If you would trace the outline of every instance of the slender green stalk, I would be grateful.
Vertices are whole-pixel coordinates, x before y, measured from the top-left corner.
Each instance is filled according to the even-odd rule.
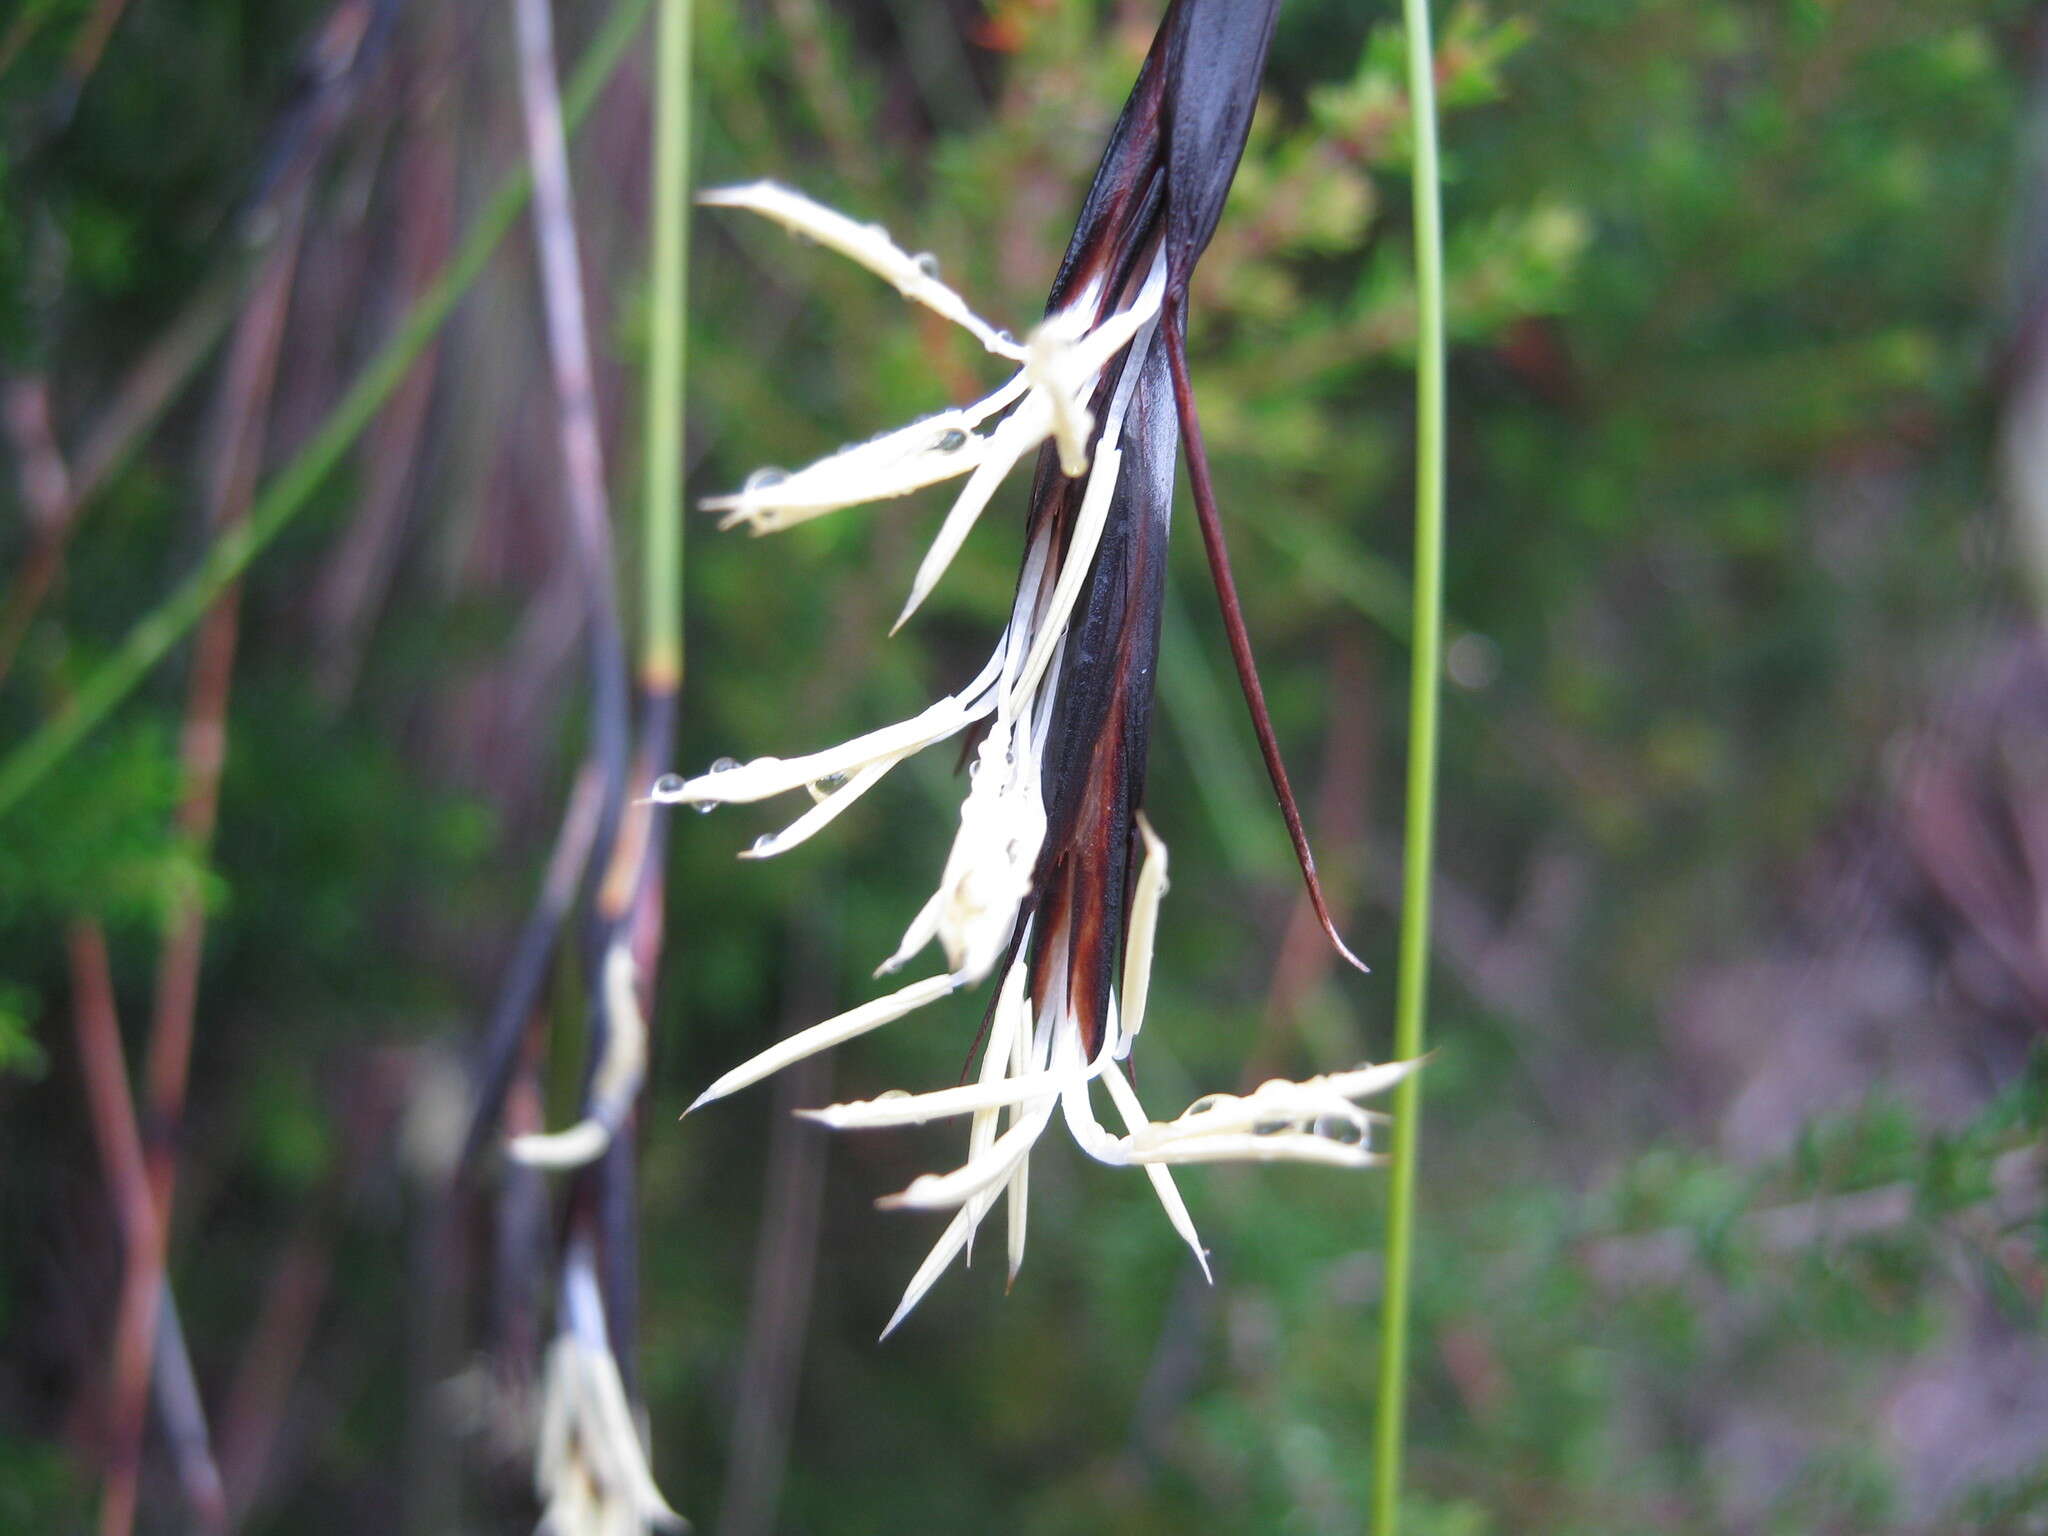
[[[1416,1059],[1423,1051],[1428,958],[1442,630],[1442,570],[1444,539],[1445,392],[1441,221],[1433,57],[1428,0],[1404,0],[1414,151],[1413,186],[1418,314],[1416,511],[1413,639],[1402,906],[1394,1051],[1396,1059]],[[1420,1074],[1408,1077],[1396,1090],[1388,1203],[1386,1273],[1373,1473],[1373,1529],[1376,1536],[1396,1536],[1399,1510],[1420,1101]]]
[[[117,651],[78,686],[70,707],[48,722],[0,763],[0,815],[58,765],[138,684],[210,607],[213,600],[302,511],[406,375],[485,267],[492,252],[518,218],[532,192],[529,174],[523,169],[510,175],[489,201],[451,260],[307,443],[256,499],[246,519],[216,541],[196,571],[149,615],[134,626]],[[579,64],[564,98],[564,119],[572,126],[583,118],[625,54],[652,0],[621,0]]]
[[[657,31],[650,295],[651,309],[645,431],[645,597],[642,685],[673,692],[680,683],[683,661],[681,624],[683,551],[681,492],[684,434],[685,317],[687,290],[687,183],[688,179],[691,0],[661,0]]]

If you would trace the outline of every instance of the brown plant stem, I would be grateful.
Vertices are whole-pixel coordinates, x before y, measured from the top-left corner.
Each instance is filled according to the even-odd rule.
[[[33,618],[62,572],[64,549],[91,499],[111,472],[122,464],[161,414],[200,367],[234,317],[245,282],[240,267],[207,285],[174,323],[137,360],[71,458],[62,494],[36,521],[36,536],[0,603],[0,679],[6,675]]]
[[[222,384],[219,441],[215,444],[208,516],[208,534],[215,538],[245,518],[261,467],[269,402],[275,385],[282,336],[303,229],[304,198],[294,198],[288,209],[286,226],[237,327]],[[145,1077],[151,1121],[151,1184],[160,1220],[168,1226],[192,1042],[206,917],[200,891],[189,883],[174,895],[159,960]],[[176,830],[196,856],[203,858],[214,833],[227,739],[227,714],[238,635],[240,586],[236,582],[225,588],[196,631],[185,715],[180,735],[181,799],[175,815]]]
[[[1330,652],[1330,727],[1316,793],[1317,821],[1338,849],[1357,849],[1365,840],[1365,808],[1370,799],[1372,695],[1364,656],[1355,631],[1346,628],[1333,639]],[[1256,1038],[1241,1075],[1241,1093],[1282,1072],[1288,1027],[1306,997],[1327,978],[1332,951],[1321,940],[1321,924],[1313,903],[1304,891],[1293,905],[1275,962]],[[1331,911],[1340,924],[1349,918],[1345,892],[1340,889]]]
[[[138,1457],[163,1286],[205,928],[200,892],[190,885],[173,896],[157,973],[156,996],[144,1071],[150,1122],[143,1150],[150,1207],[149,1239],[131,1250],[114,1342],[118,1384],[112,1405],[114,1443]],[[296,263],[303,202],[295,199],[286,232],[265,268],[236,332],[222,388],[221,435],[209,497],[209,527],[217,536],[247,511],[260,465],[263,420],[274,379],[281,331]],[[200,852],[210,840],[217,804],[238,618],[238,586],[229,586],[209,612],[198,631],[180,753],[184,792],[176,814],[177,830]]]
[[[1363,972],[1368,969],[1344,943],[1331,917],[1265,701],[1234,580],[1210,474],[1186,358],[1184,294],[1168,294],[1161,320],[1161,331],[1171,371],[1191,489],[1233,659],[1263,757],[1317,917],[1329,941],[1347,962]]]
[[[81,1045],[81,1062],[100,1076],[88,1078],[95,1130],[116,1199],[116,1218],[123,1237],[124,1280],[111,1354],[122,1370],[138,1372],[139,1383],[118,1372],[109,1387],[109,1444],[117,1447],[132,1438],[134,1463],[139,1459],[148,1381],[152,1378],[187,1500],[197,1522],[210,1530],[219,1523],[222,1507],[220,1479],[213,1462],[208,1431],[170,1287],[159,1275],[154,1287],[160,1297],[153,1343],[140,1315],[150,1253],[162,1254],[168,1213],[154,1211],[151,1231],[137,1227],[122,1188],[130,1133],[139,1147],[141,1136],[115,1023],[111,1027],[116,1075],[110,1077],[104,1039],[95,1035],[92,1054]],[[17,381],[7,400],[6,425],[21,464],[24,498],[32,519],[46,528],[61,516],[72,478],[48,430],[47,397],[38,381]],[[94,1009],[93,1026],[103,1034],[114,1015],[113,991],[104,942],[96,925],[83,924],[74,953],[74,978],[81,999]],[[120,1505],[133,1503],[132,1486],[120,1491],[110,1478],[110,1518],[121,1520]],[[149,1171],[146,1151],[141,1159],[145,1186]],[[123,1328],[139,1331],[136,1338],[123,1337]]]
[[[124,1055],[104,934],[95,922],[81,918],[71,924],[66,937],[73,996],[74,1035],[89,1115],[123,1240],[124,1270],[118,1302],[107,1398],[104,1486],[98,1527],[103,1536],[127,1536],[134,1526],[141,1459],[141,1435],[150,1379],[151,1329],[138,1314],[156,1314],[167,1305],[169,1292],[160,1282],[164,1239],[150,1191],[148,1169]],[[204,1529],[218,1528],[222,1518],[216,1478],[211,1503],[201,1497],[193,1512]]]

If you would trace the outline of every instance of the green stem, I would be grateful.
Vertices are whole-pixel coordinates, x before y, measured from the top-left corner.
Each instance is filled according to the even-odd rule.
[[[1445,387],[1441,222],[1433,55],[1428,0],[1403,0],[1414,149],[1413,186],[1418,313],[1416,510],[1414,608],[1402,906],[1394,1058],[1414,1059],[1423,1053],[1438,740],[1444,532]],[[1386,1272],[1373,1472],[1373,1529],[1376,1536],[1395,1536],[1398,1528],[1420,1101],[1420,1074],[1408,1077],[1396,1090],[1388,1202]]]
[[[0,764],[0,814],[4,814],[57,765],[137,686],[211,605],[213,600],[306,506],[406,375],[485,267],[493,251],[518,218],[532,191],[524,169],[511,174],[489,201],[451,260],[304,447],[270,482],[242,522],[216,540],[196,571],[148,616],[134,626],[118,649],[77,688],[70,707],[50,720]],[[564,119],[572,126],[583,118],[625,54],[652,0],[621,0],[577,67],[564,98]]]
[[[645,601],[642,667],[644,685],[673,693],[680,684],[683,662],[681,623],[683,558],[681,486],[684,440],[685,317],[687,290],[687,209],[691,0],[662,0],[658,16],[651,254],[651,314],[645,424]]]

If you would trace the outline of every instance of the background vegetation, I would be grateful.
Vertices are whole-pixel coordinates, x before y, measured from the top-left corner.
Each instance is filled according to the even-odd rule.
[[[2041,1039],[2048,1017],[2048,664],[2000,462],[2024,466],[2048,282],[2040,9],[2014,0],[1597,0],[1496,4],[1441,14],[1452,367],[1450,667],[1408,1502],[1418,1533],[2048,1531]],[[80,935],[104,932],[117,1001],[139,1053],[162,928],[198,896],[208,917],[170,1266],[230,1505],[252,1530],[522,1529],[532,1380],[555,1224],[537,1187],[497,1176],[443,1197],[466,1111],[462,1070],[535,887],[584,736],[579,624],[529,230],[520,222],[400,393],[246,583],[215,835],[178,820],[184,651],[0,823],[0,1528],[75,1529],[94,1506],[121,1252],[74,1045]],[[1055,1149],[1035,1178],[1032,1259],[1008,1297],[993,1264],[948,1279],[886,1346],[875,1335],[932,1233],[868,1203],[953,1150],[944,1131],[828,1139],[785,1110],[954,1076],[975,1030],[973,1003],[929,1013],[677,1125],[699,1088],[765,1040],[860,996],[943,861],[959,791],[935,754],[787,860],[734,864],[767,817],[738,808],[668,826],[667,938],[641,1152],[641,1376],[663,1488],[707,1530],[1362,1531],[1382,1192],[1372,1177],[1238,1168],[1184,1181],[1220,1276],[1204,1289],[1143,1184]],[[22,741],[198,559],[248,421],[272,470],[306,441],[523,154],[507,16],[494,4],[390,8],[343,0],[26,0],[0,28],[0,339],[8,385],[0,751]],[[1179,551],[1148,800],[1176,869],[1138,1083],[1150,1102],[1386,1053],[1396,912],[1413,315],[1401,59],[1393,7],[1290,0],[1252,148],[1196,295],[1195,371],[1253,633],[1322,858],[1374,977],[1336,971],[1305,917],[1189,539]],[[1147,0],[701,0],[693,117],[700,184],[772,176],[886,224],[1001,323],[1028,323],[1159,8]],[[883,640],[940,504],[930,494],[756,542],[692,526],[681,764],[833,741],[956,686],[984,656],[1014,579],[1014,518],[992,517],[909,631]],[[694,219],[688,487],[701,496],[968,395],[986,375],[970,351],[858,271],[729,215]],[[649,108],[644,39],[598,101],[572,156],[623,564],[634,560]],[[572,956],[519,1115],[566,1123],[583,1051]],[[290,239],[274,386],[251,400],[225,361]],[[152,1429],[142,1526],[181,1528],[178,1477]],[[557,9],[565,70],[607,14],[580,0]],[[121,414],[157,379],[182,383],[145,422]],[[68,513],[49,474],[98,483]]]

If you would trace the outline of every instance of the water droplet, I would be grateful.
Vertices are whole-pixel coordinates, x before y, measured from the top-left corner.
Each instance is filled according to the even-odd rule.
[[[813,788],[828,792],[842,786],[846,781],[847,775],[843,772],[832,772],[824,775],[813,781]]]
[[[660,776],[653,787],[655,795],[660,796],[677,794],[683,789],[685,780],[678,774],[671,773]]]
[[[744,482],[743,495],[752,496],[768,490],[788,480],[789,472],[781,468],[772,466],[758,469],[749,475]]]
[[[942,432],[932,445],[936,451],[947,453],[957,452],[966,446],[969,435],[963,430],[955,428]]]
[[[998,345],[1005,347],[1013,347],[1017,345],[1011,332],[1006,329],[995,332],[995,339]]]
[[[1221,1100],[1221,1095],[1205,1095],[1192,1102],[1183,1113],[1183,1118],[1213,1111]]]
[[[750,850],[757,855],[766,854],[772,850],[777,840],[776,834],[765,833],[755,838]]]
[[[722,774],[738,769],[741,765],[737,759],[730,756],[722,756],[714,761],[707,771],[712,774]]]
[[[698,815],[707,815],[717,808],[717,802],[711,801],[701,801],[693,804],[692,808]]]
[[[1295,1129],[1294,1122],[1284,1117],[1267,1117],[1254,1122],[1251,1128],[1252,1134],[1256,1136],[1273,1136],[1287,1133]]]
[[[1343,1116],[1322,1116],[1317,1119],[1313,1127],[1314,1134],[1324,1139],[1347,1145],[1361,1145],[1366,1139],[1365,1129],[1359,1124]]]
[[[914,264],[923,277],[936,281],[940,275],[940,264],[936,256],[929,252],[920,252],[913,257]]]

